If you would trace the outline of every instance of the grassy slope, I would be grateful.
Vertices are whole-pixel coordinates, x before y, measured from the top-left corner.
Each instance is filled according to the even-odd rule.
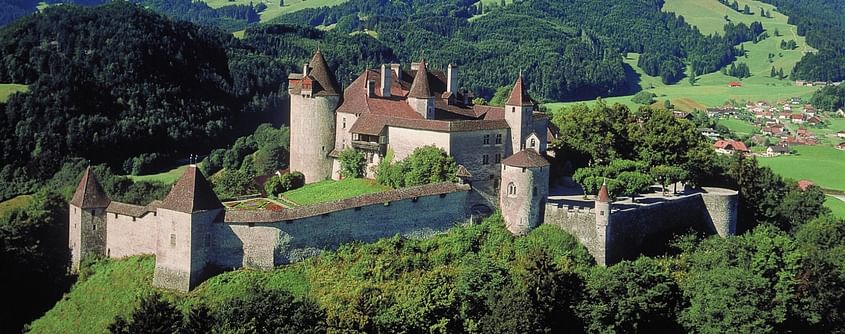
[[[336,6],[344,3],[348,0],[285,0],[285,6],[279,6],[280,1],[276,0],[277,1],[264,1],[262,2],[269,7],[264,11],[260,13],[261,22],[266,22],[284,14],[310,8],[315,8],[327,6]],[[227,0],[204,0],[210,7],[217,8],[225,6],[239,4],[248,5],[252,3],[256,4],[262,1],[242,0],[231,1]]]
[[[12,210],[19,208],[23,208],[27,206],[32,200],[32,195],[21,195],[2,202],[0,202],[0,217],[6,214]]]
[[[829,196],[828,196],[825,202],[825,206],[831,209],[833,215],[837,217],[845,219],[845,202],[839,199]]]
[[[5,102],[9,97],[11,95],[18,92],[26,92],[29,86],[20,84],[10,84],[0,84],[0,103]]]
[[[841,171],[845,171],[845,151],[837,150],[831,146],[827,145],[818,145],[816,146],[801,146],[795,147],[799,154],[790,156],[785,156],[770,158],[762,158],[758,159],[761,165],[769,167],[779,174],[785,177],[797,180],[802,179],[808,179],[813,181],[823,188],[838,190],[845,190],[845,180]]]
[[[748,122],[743,120],[730,118],[731,119],[721,119],[717,122],[727,127],[731,130],[740,135],[748,135],[758,131],[757,127],[752,124]]]
[[[390,188],[377,184],[374,180],[366,179],[345,179],[340,181],[323,181],[307,185],[301,188],[283,193],[283,196],[288,200],[300,205],[304,205],[337,200],[344,199],[360,195],[388,190]]]
[[[160,182],[166,184],[171,184],[175,182],[184,172],[187,168],[187,165],[183,165],[162,173],[146,175],[137,176],[131,175],[127,175],[134,181],[143,181]]]
[[[790,73],[794,65],[802,57],[804,50],[811,50],[803,37],[793,35],[796,27],[788,24],[786,16],[775,11],[771,5],[745,0],[739,1],[740,7],[747,3],[754,10],[755,15],[744,15],[728,10],[727,14],[734,23],[743,22],[749,24],[754,21],[760,21],[768,32],[770,37],[756,44],[749,42],[742,44],[749,55],[736,61],[746,63],[754,76],[742,80],[743,87],[728,87],[727,83],[738,80],[718,72],[699,76],[696,85],[692,87],[686,78],[672,85],[665,85],[656,77],[649,76],[636,66],[638,54],[629,54],[624,59],[640,76],[640,88],[654,92],[659,100],[670,99],[679,109],[689,111],[688,103],[675,103],[674,100],[689,99],[707,106],[718,106],[729,100],[756,100],[763,99],[772,101],[797,96],[808,99],[817,88],[811,87],[796,87],[789,79],[781,80],[769,77],[772,66],[783,69],[786,74]],[[696,26],[704,33],[723,32],[725,7],[715,0],[666,0],[664,11],[673,12],[684,16],[688,23]],[[779,46],[782,39],[789,40],[795,39],[799,46],[796,50],[781,50]],[[603,99],[609,103],[619,103],[635,106],[630,100],[631,96],[622,96]],[[763,18],[759,16],[759,7],[767,8],[774,18]],[[549,103],[549,107],[554,110],[573,103]],[[778,38],[773,35],[776,28],[784,35]],[[769,53],[775,53],[772,64],[768,60]]]

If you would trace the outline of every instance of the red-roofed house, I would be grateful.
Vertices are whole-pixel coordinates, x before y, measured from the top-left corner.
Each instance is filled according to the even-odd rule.
[[[737,81],[733,81],[728,84],[729,87],[742,87],[742,83]]]
[[[797,187],[803,191],[806,191],[809,187],[815,185],[815,183],[809,180],[801,180],[797,182]]]
[[[841,142],[843,143],[838,144],[836,148],[839,150],[845,150],[845,142]]]
[[[745,144],[739,141],[731,140],[719,140],[714,143],[714,148],[717,153],[726,154],[732,154],[735,152],[746,153],[750,152],[750,151]]]

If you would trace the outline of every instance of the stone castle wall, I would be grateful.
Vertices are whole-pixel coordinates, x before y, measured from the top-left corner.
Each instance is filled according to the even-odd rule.
[[[290,95],[291,104],[290,169],[294,171],[299,171],[304,174],[306,183],[311,183],[325,180],[331,177],[332,160],[326,155],[334,149],[335,121],[335,115],[334,111],[338,104],[340,98],[336,96],[305,97],[297,95]]]
[[[216,222],[212,228],[215,241],[215,264],[223,269],[246,267],[270,268],[276,265],[292,263],[320,253],[324,250],[333,250],[343,244],[355,241],[364,242],[371,242],[398,234],[410,238],[425,238],[445,231],[466,219],[467,215],[466,210],[467,191],[460,191],[447,194],[425,196],[363,206],[295,220],[266,223],[242,223]]]
[[[725,189],[709,188],[702,193],[690,195],[664,202],[639,206],[635,208],[624,208],[625,202],[614,203],[607,227],[597,225],[595,209],[566,207],[555,203],[547,203],[544,223],[558,226],[577,238],[601,264],[612,264],[623,260],[635,258],[641,254],[664,249],[673,235],[691,230],[723,236],[735,234],[737,219],[737,192]]]
[[[148,213],[141,217],[134,217],[117,213],[107,212],[106,217],[107,223],[106,256],[113,258],[118,258],[141,254],[154,254],[156,249],[156,231],[158,222],[158,218],[155,213]]]

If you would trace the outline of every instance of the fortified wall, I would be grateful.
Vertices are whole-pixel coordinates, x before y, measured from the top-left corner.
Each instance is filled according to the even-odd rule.
[[[608,201],[606,205],[609,209],[607,214],[603,211],[600,197],[594,208],[566,206],[559,202],[551,202],[546,205],[544,223],[558,226],[574,236],[586,247],[600,265],[609,265],[623,260],[635,258],[644,252],[665,247],[668,240],[672,235],[690,230],[711,234],[717,234],[723,237],[736,234],[738,193],[732,190],[717,188],[705,188],[701,192],[685,195],[651,204],[629,205],[622,203],[612,204]]]
[[[86,170],[70,205],[70,244],[73,268],[77,269],[83,257],[94,256],[114,258],[143,254],[155,254],[156,268],[153,283],[157,287],[188,291],[215,272],[243,267],[266,268],[298,261],[353,241],[368,242],[396,235],[412,238],[424,238],[445,231],[469,217],[467,201],[469,185],[445,183],[406,188],[360,196],[344,200],[276,211],[241,211],[224,209],[199,171],[193,166],[187,170],[164,200],[141,206],[111,201],[105,194],[90,169]]]

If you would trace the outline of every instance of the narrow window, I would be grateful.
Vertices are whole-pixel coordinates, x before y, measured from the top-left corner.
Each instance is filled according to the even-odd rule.
[[[495,163],[500,163],[501,161],[501,154],[497,154],[499,153],[495,154]]]
[[[482,164],[486,165],[489,164],[489,156],[490,155],[484,154],[482,158],[483,158]]]
[[[517,190],[515,184],[512,182],[508,184],[507,193],[509,197],[517,196],[516,195]]]
[[[170,245],[174,247],[176,246],[176,234],[170,234]]]
[[[531,138],[530,143],[530,147],[533,148],[534,148],[536,144],[536,140],[533,138]]]
[[[538,193],[537,187],[535,187],[537,186],[533,187],[532,194],[533,197],[536,197]]]
[[[496,144],[502,144],[502,134],[497,134],[496,137]]]
[[[97,227],[96,224],[92,224],[92,231],[96,231]]]
[[[346,119],[344,116],[342,119],[342,128],[345,129],[346,127]]]
[[[483,136],[483,144],[485,145],[489,145],[490,143],[490,136],[491,135],[487,134]]]

